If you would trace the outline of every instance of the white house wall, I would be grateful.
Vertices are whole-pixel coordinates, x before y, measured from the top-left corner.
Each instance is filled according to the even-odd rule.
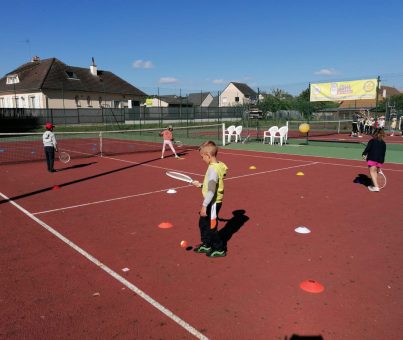
[[[243,93],[231,83],[230,83],[224,91],[220,94],[219,99],[219,106],[222,107],[233,106],[245,104],[249,103],[249,100],[245,97]],[[238,96],[239,100],[238,102],[234,99]]]
[[[213,96],[210,94],[208,94],[201,104],[202,107],[208,107],[211,103],[213,100]]]
[[[42,93],[38,92],[37,93],[11,94],[4,95],[0,95],[0,107],[3,108],[33,108],[40,109],[45,107],[46,100]],[[15,98],[17,98],[17,107],[15,102]]]
[[[156,98],[152,98],[152,107],[168,107],[169,105],[168,103],[160,99]]]

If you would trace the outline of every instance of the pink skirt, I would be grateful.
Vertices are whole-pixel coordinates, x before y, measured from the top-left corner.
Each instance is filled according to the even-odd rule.
[[[384,165],[381,163],[379,163],[374,161],[368,160],[370,161],[367,161],[368,166],[375,166],[379,168],[380,168]]]

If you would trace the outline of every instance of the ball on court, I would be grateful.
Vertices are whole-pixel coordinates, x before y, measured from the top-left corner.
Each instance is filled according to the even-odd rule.
[[[186,248],[188,245],[187,241],[183,240],[180,242],[180,246],[183,248]]]
[[[309,124],[305,123],[303,123],[299,125],[299,131],[302,133],[308,133],[310,129],[310,128]]]

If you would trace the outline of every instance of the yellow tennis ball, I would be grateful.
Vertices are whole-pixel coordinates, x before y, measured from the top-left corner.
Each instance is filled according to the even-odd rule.
[[[299,131],[302,133],[308,133],[310,129],[310,128],[309,124],[305,123],[303,123],[299,125]]]

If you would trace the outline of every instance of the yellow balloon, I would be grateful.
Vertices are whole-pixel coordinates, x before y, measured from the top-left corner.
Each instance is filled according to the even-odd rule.
[[[305,123],[303,123],[299,125],[299,131],[302,133],[308,133],[310,129],[310,128],[309,124]]]

